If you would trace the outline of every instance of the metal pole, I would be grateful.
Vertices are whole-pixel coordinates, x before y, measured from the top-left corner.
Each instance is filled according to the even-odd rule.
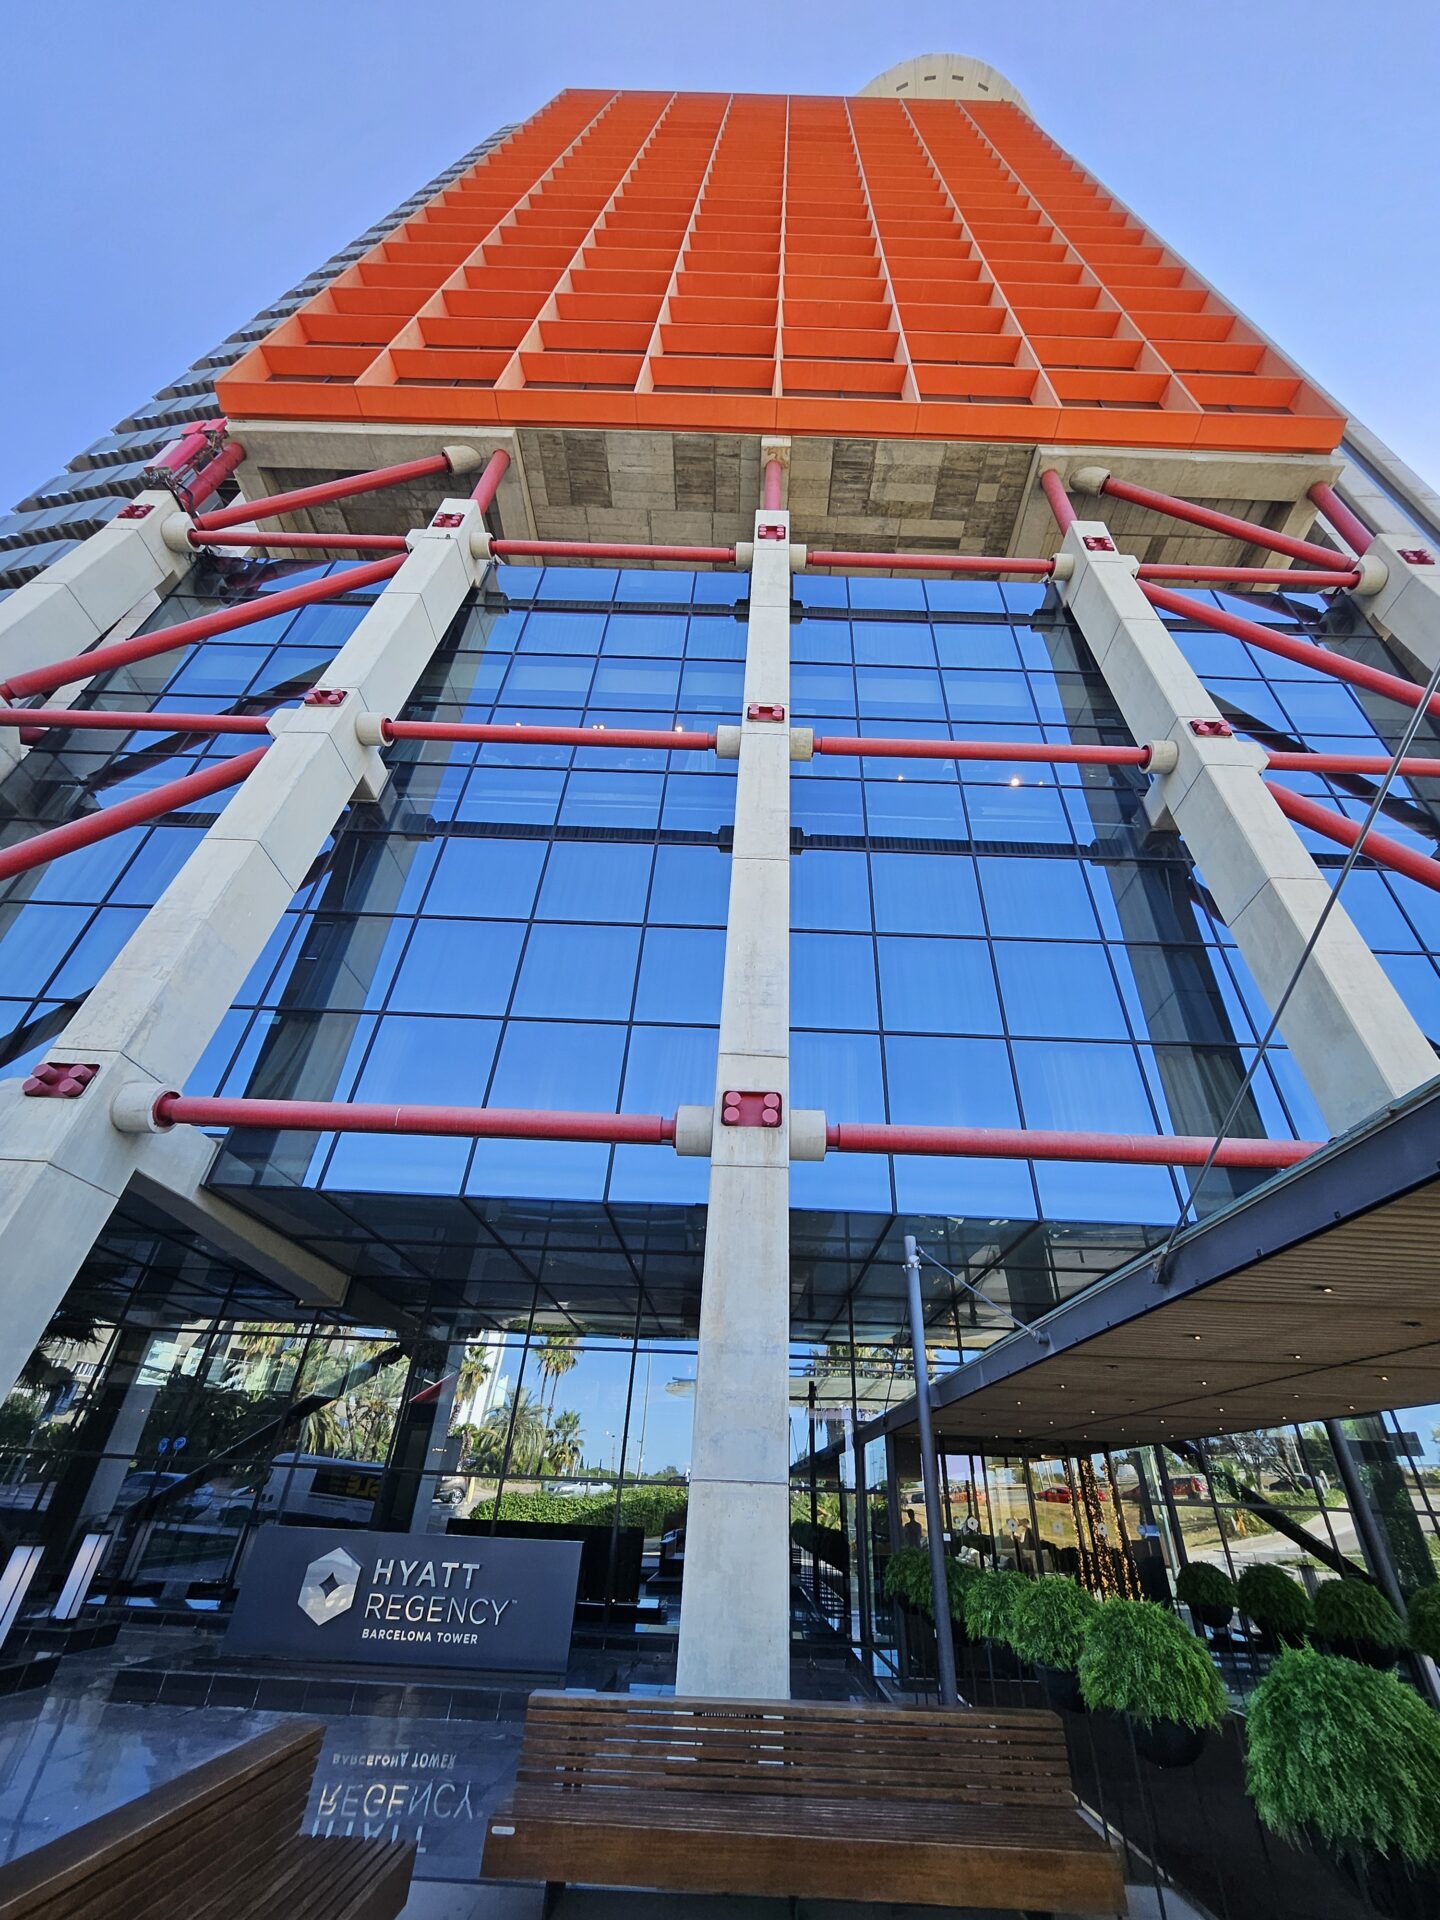
[[[1338,1419],[1326,1419],[1324,1426],[1347,1498],[1363,1552],[1376,1582],[1403,1619],[1405,1604],[1387,1542],[1369,1502],[1350,1441]]]
[[[904,1236],[904,1270],[906,1274],[925,1509],[931,1573],[940,1696],[942,1706],[958,1706],[959,1700],[943,1531],[943,1509],[940,1495],[931,1411],[920,1280],[920,1263],[915,1236]]]

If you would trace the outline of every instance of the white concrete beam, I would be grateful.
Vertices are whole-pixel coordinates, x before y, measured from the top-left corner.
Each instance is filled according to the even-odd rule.
[[[92,647],[149,594],[167,593],[193,566],[195,555],[174,550],[164,537],[164,528],[180,511],[169,493],[159,489],[143,492],[118,516],[0,603],[0,682],[28,669],[49,665]],[[25,751],[12,731],[0,729],[0,778],[23,757]]]
[[[1217,708],[1135,580],[1135,559],[1117,551],[1103,522],[1084,520],[1067,531],[1061,550],[1074,558],[1074,571],[1061,590],[1136,741],[1174,743],[1175,767],[1155,780],[1150,797],[1152,818],[1168,813],[1197,864],[1269,1008],[1277,1005],[1330,894],[1328,884],[1260,778],[1265,754],[1252,744],[1231,736],[1197,737],[1191,721],[1222,721]],[[1434,1051],[1342,906],[1337,903],[1288,1003],[1280,1028],[1332,1132],[1339,1133],[1435,1075]]]
[[[731,876],[703,1276],[689,1508],[676,1685],[682,1695],[788,1699],[790,1683],[789,1399],[788,1395],[789,1301],[790,574],[789,514],[771,509],[756,514]],[[778,1127],[724,1124],[724,1093],[730,1091],[779,1094],[784,1118]],[[776,717],[750,719],[756,708]]]
[[[25,1097],[19,1080],[0,1083],[0,1247],[26,1252],[0,1269],[0,1396],[9,1388],[132,1176],[147,1162],[154,1136],[119,1131],[111,1119],[111,1105],[121,1087],[182,1088],[331,830],[361,783],[384,777],[378,752],[355,739],[355,715],[368,709],[389,713],[401,709],[478,572],[469,541],[480,516],[472,500],[444,501],[441,512],[458,524],[412,535],[412,552],[337,655],[319,684],[347,693],[341,705],[288,709],[272,723],[275,741],[52,1046],[51,1060],[97,1065],[96,1079],[75,1099]]]

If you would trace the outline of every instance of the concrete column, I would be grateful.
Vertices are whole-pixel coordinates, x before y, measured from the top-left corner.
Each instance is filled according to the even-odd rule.
[[[788,511],[762,510],[756,518],[735,818],[705,1249],[677,1685],[683,1695],[785,1699],[790,1685],[789,1433],[788,1428],[789,1234],[790,529]],[[725,1092],[780,1094],[783,1105],[780,1126],[723,1124]]]
[[[0,603],[0,682],[23,670],[57,662],[91,647],[149,593],[164,594],[193,567],[195,554],[166,544],[166,524],[182,517],[170,493],[158,489],[141,493],[120,515]],[[27,752],[11,730],[0,730],[0,778]]]
[[[1375,631],[1408,657],[1413,670],[1426,680],[1440,661],[1440,544],[1418,533],[1388,531],[1377,534],[1365,552],[1361,586],[1351,591],[1352,602]],[[1368,581],[1383,574],[1383,583],[1373,592],[1364,591]]]
[[[168,1144],[143,1132],[122,1131],[111,1118],[115,1095],[126,1087],[155,1092],[183,1086],[330,832],[357,790],[373,796],[387,777],[378,750],[357,739],[356,716],[400,711],[478,573],[469,538],[481,521],[473,500],[443,501],[436,518],[456,520],[452,528],[430,527],[412,537],[410,555],[327,669],[319,687],[345,693],[339,705],[307,705],[277,713],[271,724],[274,742],[54,1044],[51,1060],[96,1065],[100,1071],[78,1099],[24,1097],[18,1080],[0,1083],[0,1245],[26,1252],[0,1267],[0,1393],[7,1391],[132,1176]]]
[[[1220,714],[1135,579],[1136,560],[1117,551],[1103,523],[1082,520],[1068,530],[1061,551],[1073,557],[1074,571],[1061,590],[1136,741],[1145,743],[1173,742],[1175,765],[1155,776],[1148,804],[1153,820],[1169,814],[1198,865],[1269,1007],[1277,1005],[1329,895],[1329,886],[1262,781],[1263,750],[1232,735],[1197,736],[1191,721],[1220,722]],[[1340,903],[1334,909],[1288,1003],[1281,1030],[1330,1128],[1338,1134],[1435,1075],[1434,1052]]]

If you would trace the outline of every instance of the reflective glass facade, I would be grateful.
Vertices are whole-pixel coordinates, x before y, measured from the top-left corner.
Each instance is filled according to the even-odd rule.
[[[323,1509],[273,1478],[345,1461],[353,1517],[412,1524],[487,1511],[497,1492],[681,1489],[688,1473],[706,1165],[650,1148],[244,1132],[225,1140],[211,1184],[358,1280],[348,1325],[314,1319],[132,1205],[103,1240],[73,1296],[78,1318],[7,1410],[11,1512],[64,1514],[76,1487],[142,1488],[177,1441],[202,1451],[256,1428],[249,1453],[223,1462],[200,1505],[152,1532],[130,1579],[198,1554],[192,1579],[224,1583],[253,1523]],[[794,720],[820,735],[985,738],[996,757],[962,764],[819,754],[794,769],[792,1098],[833,1118],[1201,1134],[1217,1129],[1265,1028],[1266,1011],[1181,839],[1145,816],[1143,777],[1126,767],[1042,767],[1004,757],[1007,742],[1129,743],[1073,621],[1040,586],[799,576],[793,613]],[[235,1002],[187,1089],[271,1096],[661,1112],[711,1097],[723,956],[735,764],[693,751],[400,743],[380,801],[350,809]],[[1169,1230],[1190,1188],[1166,1169],[861,1157],[793,1168],[791,1438],[799,1461],[909,1393],[898,1241],[910,1229],[1006,1313],[1032,1318]],[[408,718],[713,729],[740,708],[748,580],[735,574],[506,567],[461,610],[406,713]],[[0,904],[4,1074],[28,1072],[220,809],[220,797],[13,881]],[[98,704],[265,714],[311,686],[370,603],[362,593],[266,621],[99,683]],[[1393,745],[1399,710],[1220,634],[1182,627],[1180,643],[1235,727],[1272,748]],[[5,787],[8,838],[135,793],[249,745],[242,737],[50,735]],[[1425,888],[1362,864],[1343,897],[1427,1033],[1440,1031],[1440,915]],[[1326,1133],[1283,1044],[1272,1044],[1233,1132],[1303,1140]],[[324,570],[226,561],[196,571],[151,625]],[[932,1366],[944,1371],[1006,1328],[958,1284],[933,1293]],[[1206,1483],[1194,1523],[1182,1496],[1166,1523],[1194,1558],[1235,1546]],[[1437,840],[1432,806],[1402,782],[1386,805],[1387,830],[1419,847]],[[1435,1538],[1424,1418],[1404,1415],[1420,1527]],[[1279,596],[1244,609],[1292,632],[1319,630],[1320,601]],[[1367,782],[1283,776],[1355,817]],[[465,1388],[417,1427],[414,1394],[464,1368]],[[323,1379],[336,1403],[295,1430],[283,1416]],[[1212,1210],[1254,1177],[1212,1173],[1199,1202]],[[870,1549],[901,1512],[874,1488]],[[119,1419],[127,1378],[149,1411]],[[1383,665],[1379,642],[1329,636]]]

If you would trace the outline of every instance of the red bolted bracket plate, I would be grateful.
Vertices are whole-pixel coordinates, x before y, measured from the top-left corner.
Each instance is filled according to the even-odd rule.
[[[749,721],[757,721],[783,723],[786,716],[786,710],[783,705],[762,703],[752,703],[747,706],[746,716]]]
[[[1232,728],[1224,719],[1193,719],[1188,722],[1191,733],[1198,737],[1209,738],[1232,737]]]
[[[143,503],[133,502],[120,511],[114,518],[121,520],[140,520],[150,515],[154,509],[152,503]]]
[[[1433,566],[1435,562],[1434,556],[1425,548],[1415,548],[1398,550],[1400,559],[1410,564],[1420,566]]]
[[[782,523],[758,523],[756,529],[756,540],[783,541],[788,541],[789,535],[788,528]]]
[[[782,1097],[779,1092],[728,1090],[723,1094],[721,1120],[723,1126],[775,1128],[781,1125],[783,1114]]]
[[[1102,534],[1093,536],[1083,536],[1083,544],[1087,550],[1101,552],[1115,552],[1116,548],[1112,540]]]
[[[71,1099],[79,1097],[93,1080],[99,1071],[98,1063],[62,1063],[50,1062],[36,1067],[34,1074],[25,1081],[22,1090],[25,1096],[40,1098]]]
[[[338,707],[348,698],[348,690],[318,687],[309,689],[304,695],[302,704],[317,707]]]
[[[464,514],[456,513],[437,513],[429,524],[434,528],[446,529],[458,527],[463,523]]]

